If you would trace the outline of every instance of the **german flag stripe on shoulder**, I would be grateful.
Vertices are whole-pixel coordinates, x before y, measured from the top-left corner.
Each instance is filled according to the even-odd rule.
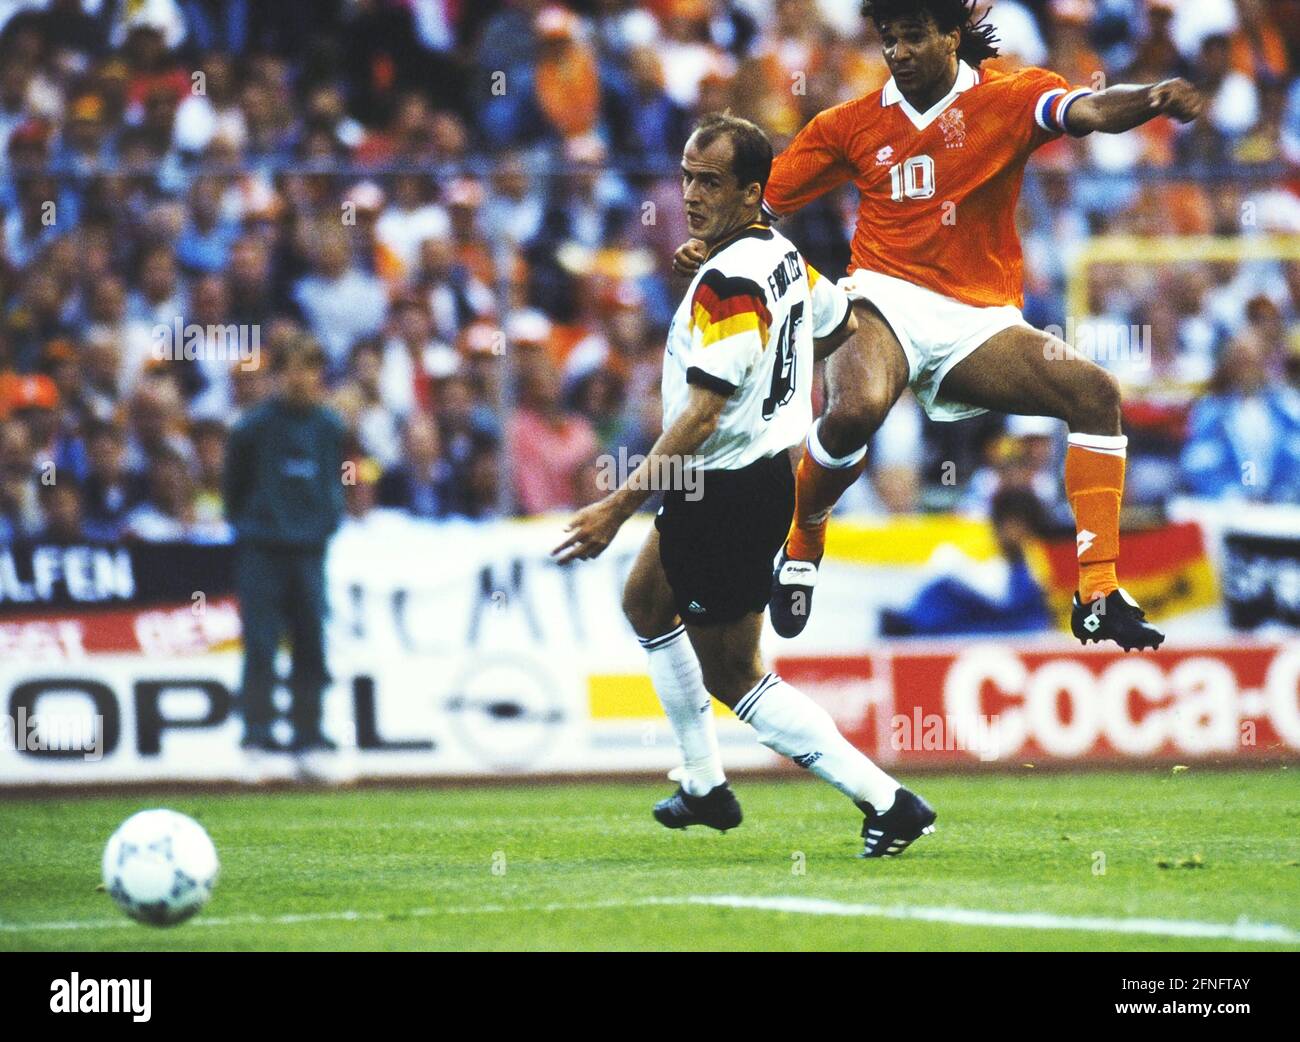
[[[702,346],[707,347],[733,336],[753,331],[758,333],[765,347],[772,319],[766,304],[765,290],[751,279],[724,275],[715,269],[710,269],[700,280],[692,301],[692,326],[702,332]]]

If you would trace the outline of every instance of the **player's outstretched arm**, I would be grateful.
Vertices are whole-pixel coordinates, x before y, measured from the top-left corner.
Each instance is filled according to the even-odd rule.
[[[1191,122],[1201,114],[1205,101],[1198,90],[1186,80],[1177,78],[1150,85],[1119,85],[1081,97],[1070,106],[1065,118],[1066,128],[1070,134],[1079,136],[1096,131],[1107,133],[1121,133],[1143,124],[1161,115],[1166,115],[1183,123]]]
[[[680,461],[694,454],[716,430],[729,396],[698,385],[691,385],[687,407],[657,440],[646,457],[618,489],[598,502],[578,511],[566,526],[567,538],[551,552],[560,565],[576,559],[593,559],[607,548],[623,524],[659,486],[655,475],[681,473],[682,467],[664,466],[665,462]]]

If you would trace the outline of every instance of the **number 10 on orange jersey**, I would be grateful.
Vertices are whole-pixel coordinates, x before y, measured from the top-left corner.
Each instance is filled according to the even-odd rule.
[[[890,170],[893,201],[901,201],[905,198],[912,199],[925,199],[933,197],[936,193],[935,178],[935,165],[931,156],[920,155],[894,165]]]

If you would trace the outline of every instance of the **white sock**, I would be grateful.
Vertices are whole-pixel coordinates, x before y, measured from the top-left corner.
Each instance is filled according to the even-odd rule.
[[[809,770],[838,789],[855,802],[866,802],[882,813],[892,806],[899,783],[883,771],[842,736],[830,715],[821,707],[775,674],[769,673],[739,700],[735,708],[736,715],[754,728],[761,743]]]
[[[1068,444],[1099,453],[1126,458],[1126,452],[1128,440],[1126,436],[1107,436],[1070,432],[1067,436]]]
[[[842,457],[832,457],[821,443],[819,435],[821,419],[819,417],[810,428],[807,440],[809,453],[817,463],[828,469],[845,469],[856,465],[867,455],[867,445]]]
[[[712,701],[703,683],[700,665],[686,636],[684,624],[656,638],[641,638],[640,642],[647,652],[652,683],[671,725],[683,755],[685,776],[681,786],[689,795],[702,796],[725,781],[715,731]]]

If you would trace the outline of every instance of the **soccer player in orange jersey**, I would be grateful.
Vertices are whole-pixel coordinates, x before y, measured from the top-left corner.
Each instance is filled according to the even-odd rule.
[[[848,277],[839,283],[853,298],[859,325],[856,341],[827,362],[828,408],[810,430],[798,470],[794,521],[774,577],[769,611],[778,634],[794,637],[806,624],[831,509],[864,470],[867,441],[909,385],[931,418],[946,422],[990,411],[1061,418],[1069,428],[1064,484],[1076,518],[1079,576],[1071,629],[1082,642],[1111,639],[1127,650],[1156,647],[1165,639],[1118,583],[1119,521],[1126,453],[1118,385],[1110,373],[1023,320],[1022,254],[1014,219],[1024,168],[1034,150],[1060,136],[1124,132],[1163,114],[1187,123],[1200,113],[1203,99],[1187,81],[1176,79],[1149,86],[1075,87],[1051,71],[1028,67],[1012,73],[980,70],[981,62],[997,55],[992,29],[975,18],[970,0],[867,0],[862,13],[876,23],[892,78],[881,90],[822,112],[801,131],[774,164],[763,203],[769,217],[779,219],[834,188],[852,182],[861,196]],[[688,272],[700,253],[694,241],[680,248],[674,266]]]

